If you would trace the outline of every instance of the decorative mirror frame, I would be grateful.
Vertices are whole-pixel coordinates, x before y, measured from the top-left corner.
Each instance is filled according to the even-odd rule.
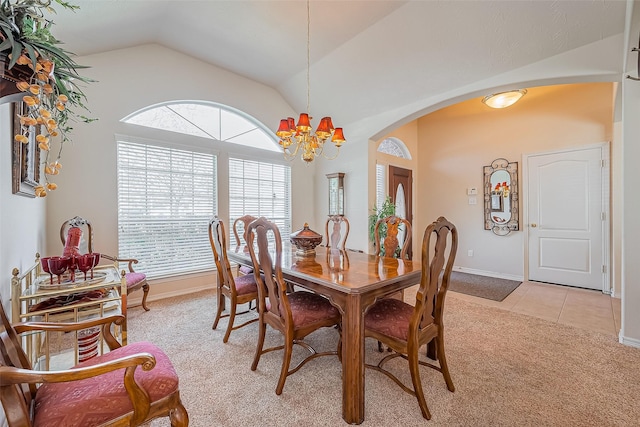
[[[31,126],[28,139],[28,143],[24,144],[12,138],[13,149],[12,150],[12,193],[33,198],[35,197],[35,187],[39,185],[40,177],[40,149],[36,141],[36,126]],[[24,114],[24,102],[14,102],[11,109],[13,120],[12,131],[12,135],[19,133],[21,126],[19,117]]]
[[[509,161],[503,158],[498,158],[493,161],[490,166],[483,166],[484,208],[484,229],[493,231],[494,234],[503,236],[508,234],[512,231],[519,231],[519,220],[518,163]],[[502,170],[508,172],[510,179],[509,189],[510,207],[511,216],[509,221],[503,224],[499,224],[492,220],[492,210],[495,206],[492,204],[491,193],[492,188],[491,177],[493,173]]]
[[[344,201],[344,173],[339,172],[337,173],[325,174],[329,181],[329,216],[336,215],[344,216],[344,210],[345,206]]]

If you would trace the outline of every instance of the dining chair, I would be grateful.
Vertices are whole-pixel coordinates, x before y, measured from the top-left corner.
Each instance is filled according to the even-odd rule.
[[[240,247],[241,243],[240,234],[242,234],[242,240],[245,244],[242,250],[248,250],[246,243],[247,242],[246,233],[249,224],[257,218],[251,215],[245,215],[235,219],[233,223],[233,231],[236,242],[236,246]],[[248,274],[252,274],[253,270],[251,267],[238,264],[237,274],[240,275]],[[242,227],[241,231],[238,227]]]
[[[446,295],[458,245],[458,233],[456,227],[444,217],[440,217],[426,228],[422,244],[422,274],[414,306],[396,299],[386,298],[378,300],[365,315],[365,336],[373,338],[383,343],[391,349],[391,353],[380,360],[379,364],[366,366],[383,373],[393,380],[405,391],[417,398],[423,417],[427,419],[432,418],[425,400],[420,377],[419,365],[427,366],[441,372],[448,388],[452,393],[455,389],[450,375],[445,355],[443,312]],[[389,361],[397,357],[404,357],[408,362],[413,389],[406,386],[392,373],[382,367]],[[427,357],[433,361],[420,360],[420,347],[427,344]],[[447,244],[450,239],[448,251]]]
[[[120,314],[73,323],[28,322],[11,325],[5,312],[0,298],[0,398],[8,426],[57,427],[125,426],[137,426],[159,417],[169,417],[172,427],[187,427],[189,423],[188,414],[181,401],[179,389],[179,379],[169,358],[160,348],[149,342],[138,342],[121,346],[112,333],[112,328],[120,327],[126,319]],[[42,371],[33,369],[21,345],[21,334],[31,335],[40,331],[68,333],[98,326],[110,351],[66,370]]]
[[[326,246],[329,248],[334,248],[344,250],[349,233],[350,227],[348,219],[342,215],[330,215],[327,220],[325,226]],[[343,228],[345,232],[341,232]]]
[[[247,234],[249,251],[254,267],[254,277],[258,284],[259,302],[259,337],[251,370],[255,371],[262,355],[272,351],[284,349],[281,371],[276,390],[277,395],[281,394],[287,377],[296,372],[305,364],[316,357],[328,355],[338,355],[337,351],[318,352],[311,346],[302,340],[311,333],[323,327],[333,327],[341,324],[341,316],[337,308],[332,305],[329,300],[315,293],[304,291],[287,292],[287,286],[282,275],[282,245],[280,233],[277,225],[262,217],[250,223]],[[284,336],[284,345],[264,349],[264,344],[267,324]],[[307,350],[308,354],[290,370],[291,359],[294,343]],[[272,238],[274,249],[273,256],[269,246],[270,237]],[[257,241],[257,250],[253,245]]]
[[[217,313],[213,324],[212,329],[216,330],[219,320],[228,316],[229,319],[226,331],[223,339],[223,343],[227,343],[231,332],[254,322],[258,321],[257,316],[237,326],[234,325],[236,315],[249,313],[251,310],[250,302],[258,300],[258,292],[256,282],[252,274],[247,274],[234,278],[231,269],[230,263],[227,254],[227,250],[226,233],[223,221],[216,216],[210,220],[208,229],[209,233],[209,238],[218,275],[217,290]],[[248,303],[250,308],[243,312],[237,313],[237,306]],[[229,313],[222,315],[227,298],[230,304]]]
[[[395,215],[391,215],[380,219],[376,222],[374,230],[376,255],[405,259],[410,258],[407,255],[410,249],[412,232],[410,221]],[[404,301],[404,290],[402,290],[387,296],[389,298],[394,298]],[[379,340],[378,345],[378,351],[383,352],[383,345]],[[400,246],[399,235],[403,238]],[[405,227],[402,231],[400,227]]]
[[[60,229],[60,238],[64,246],[63,253],[64,256],[81,254],[93,252],[93,230],[90,221],[76,215],[75,217],[63,222]],[[138,260],[133,258],[121,258],[102,253],[100,253],[101,259],[107,259],[113,261],[119,270],[120,263],[126,263],[128,271],[125,274],[127,289],[127,296],[133,292],[141,289],[143,293],[142,306],[146,312],[150,310],[147,305],[147,298],[149,293],[150,287],[147,281],[146,274],[134,270],[133,265],[138,263]]]
[[[395,215],[390,215],[377,221],[375,225],[374,231],[376,255],[381,256],[385,256],[406,259],[411,243],[412,229],[409,221]],[[401,245],[399,239],[400,234],[403,240]],[[399,228],[404,226],[404,231]]]

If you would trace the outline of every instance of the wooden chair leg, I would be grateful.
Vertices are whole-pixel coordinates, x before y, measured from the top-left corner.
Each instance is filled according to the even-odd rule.
[[[150,308],[148,308],[147,304],[146,304],[149,291],[150,288],[148,284],[145,284],[142,289],[143,289],[143,294],[142,305],[145,311],[150,311]]]
[[[431,415],[427,406],[422,387],[420,376],[418,358],[418,351],[411,351],[408,355],[408,359],[410,372],[415,394],[419,404],[423,417],[430,421]]]
[[[230,301],[230,310],[228,324],[225,335],[223,339],[223,343],[227,343],[232,330],[235,319],[236,313],[236,305],[235,301]]]
[[[219,321],[221,317],[222,312],[224,308],[224,296],[218,289],[217,296],[217,310],[216,317],[213,324],[212,329],[216,330]]]
[[[280,377],[276,389],[276,395],[281,395],[288,373],[292,354],[293,348],[293,341],[288,339],[284,346],[284,351],[283,360]]]
[[[437,351],[439,363],[440,363],[441,371],[443,375],[449,391],[453,392],[455,391],[455,387],[453,383],[449,372],[445,354],[444,345],[444,337],[441,333],[436,337],[438,347]]]
[[[189,423],[189,419],[188,414],[186,410],[182,404],[172,410],[169,415],[170,421],[172,427],[188,427]]]
[[[256,369],[262,353],[265,338],[266,330],[266,325],[263,320],[262,315],[260,315],[259,322],[259,333],[255,356],[251,368],[252,371],[255,371]]]

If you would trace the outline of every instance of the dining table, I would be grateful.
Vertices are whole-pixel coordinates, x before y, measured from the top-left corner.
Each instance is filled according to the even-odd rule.
[[[310,290],[326,297],[332,304],[338,308],[342,316],[342,417],[348,424],[359,424],[364,421],[365,411],[365,348],[364,315],[369,307],[378,299],[419,283],[421,274],[421,267],[419,262],[389,257],[377,256],[355,251],[334,249],[321,246],[315,247],[315,254],[303,257],[296,254],[296,247],[287,242],[283,242],[281,265],[284,279],[288,284]],[[247,247],[238,246],[229,248],[228,255],[230,260],[242,265],[253,266]]]

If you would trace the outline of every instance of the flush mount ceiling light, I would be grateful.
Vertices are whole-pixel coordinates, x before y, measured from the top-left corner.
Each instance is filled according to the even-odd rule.
[[[492,108],[505,108],[511,106],[527,93],[527,89],[521,89],[519,90],[513,90],[489,95],[484,97],[482,100],[483,103]]]

